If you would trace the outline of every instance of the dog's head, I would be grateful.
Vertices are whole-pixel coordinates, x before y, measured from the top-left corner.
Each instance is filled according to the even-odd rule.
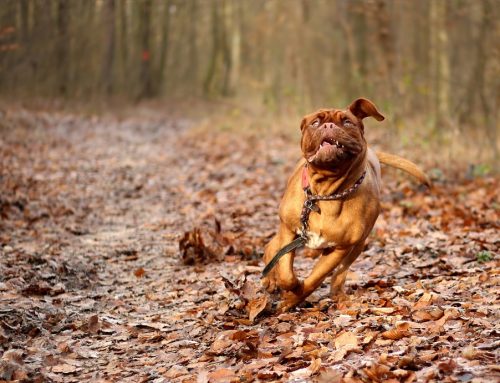
[[[321,109],[304,117],[301,124],[302,137],[301,148],[304,156],[310,164],[320,169],[341,171],[347,168],[361,156],[365,156],[366,148],[366,142],[364,136],[364,127],[362,121],[365,117],[373,117],[379,121],[384,120],[384,116],[380,114],[375,105],[367,99],[359,98],[351,103],[346,110],[330,109]]]

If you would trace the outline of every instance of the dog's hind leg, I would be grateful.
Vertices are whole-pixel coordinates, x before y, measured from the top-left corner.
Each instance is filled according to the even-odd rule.
[[[340,300],[345,299],[346,295],[344,291],[344,286],[348,270],[351,265],[359,255],[363,249],[364,245],[364,241],[353,248],[349,254],[345,257],[334,271],[331,278],[331,287],[330,292],[332,300]]]

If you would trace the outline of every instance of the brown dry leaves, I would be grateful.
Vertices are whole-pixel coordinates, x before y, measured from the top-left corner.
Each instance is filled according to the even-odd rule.
[[[151,112],[135,119],[89,118],[54,113],[11,110],[6,116],[9,128],[0,135],[0,171],[0,380],[72,382],[89,381],[215,382],[290,381],[345,382],[486,382],[498,380],[498,250],[499,244],[498,179],[493,177],[470,180],[436,180],[433,192],[419,192],[406,176],[393,174],[384,176],[383,210],[364,254],[355,262],[347,278],[348,300],[332,302],[325,284],[294,312],[275,314],[275,299],[260,289],[261,250],[277,228],[277,206],[287,177],[297,158],[298,146],[280,137],[237,136],[227,133],[181,131],[186,122],[170,120]],[[315,260],[297,256],[297,268],[302,277],[310,270]]]
[[[269,302],[269,299],[267,295],[264,294],[250,300],[247,305],[247,309],[250,321],[253,322],[256,317],[265,309]]]

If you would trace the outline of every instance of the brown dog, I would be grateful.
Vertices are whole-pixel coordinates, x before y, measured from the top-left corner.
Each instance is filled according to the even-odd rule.
[[[285,311],[300,303],[319,286],[328,275],[332,272],[331,289],[332,298],[344,293],[343,287],[348,269],[361,252],[365,242],[379,214],[380,208],[379,198],[381,181],[379,162],[404,170],[429,186],[428,177],[413,163],[400,157],[380,152],[376,153],[367,146],[364,136],[363,118],[371,116],[381,122],[384,118],[372,102],[366,99],[356,99],[346,110],[322,109],[303,118],[301,125],[302,136],[301,147],[304,158],[297,166],[289,180],[279,208],[280,224],[278,232],[265,248],[264,260],[269,270],[277,259],[273,259],[280,249],[293,242],[301,241],[307,247],[321,250],[321,256],[308,277],[300,282],[293,271],[294,250],[283,255],[276,265],[263,280],[263,285],[271,292],[279,288],[283,291],[280,310]]]

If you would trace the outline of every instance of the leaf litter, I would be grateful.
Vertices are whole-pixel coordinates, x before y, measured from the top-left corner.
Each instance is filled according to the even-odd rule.
[[[11,107],[4,112],[0,143],[0,381],[107,382],[250,382],[254,381],[315,382],[490,382],[499,379],[498,352],[498,316],[499,180],[495,177],[468,179],[450,170],[448,179],[441,177],[430,192],[423,192],[405,176],[389,171],[384,177],[383,210],[362,256],[352,266],[347,281],[348,299],[331,301],[326,283],[293,312],[276,314],[276,296],[270,296],[260,288],[262,249],[277,228],[277,207],[287,177],[298,158],[297,144],[284,136],[237,135],[230,132],[202,132],[189,128],[189,122],[153,112],[123,119],[112,116],[92,117]],[[314,259],[298,256],[295,264],[301,277],[312,267]]]

